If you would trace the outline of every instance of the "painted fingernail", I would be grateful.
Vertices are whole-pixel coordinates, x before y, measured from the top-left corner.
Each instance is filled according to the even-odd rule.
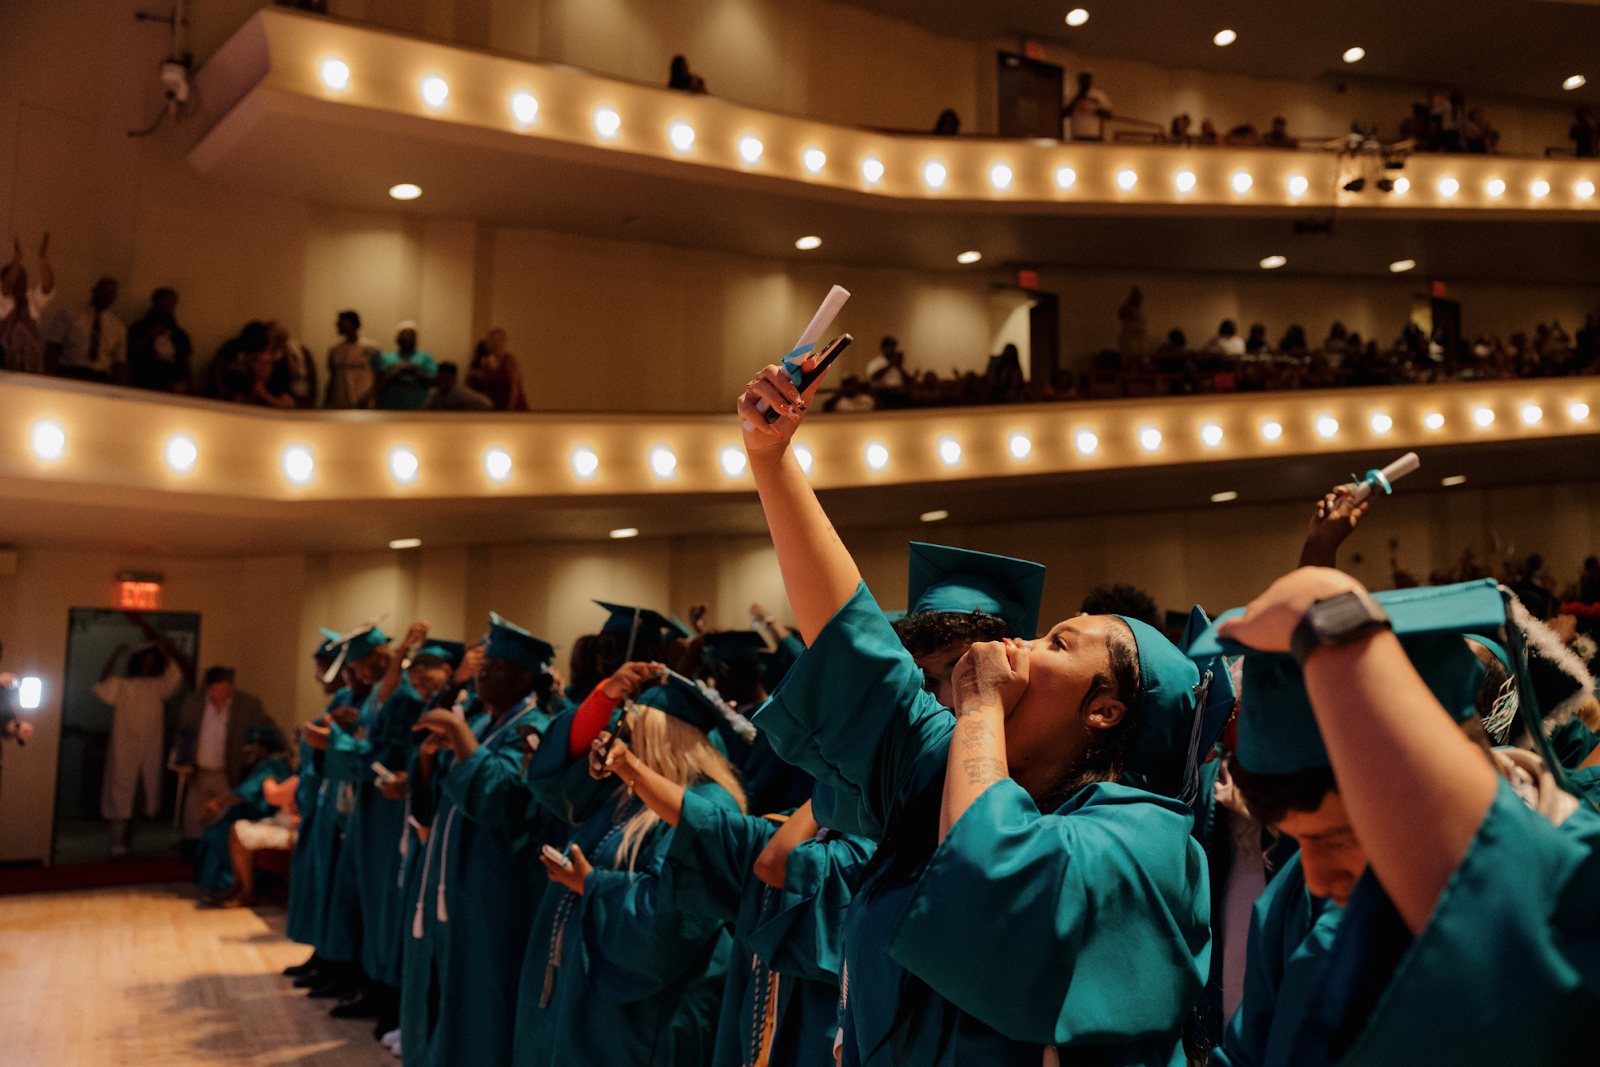
[[[745,431],[753,431],[755,428],[752,422],[745,420],[741,423]]]

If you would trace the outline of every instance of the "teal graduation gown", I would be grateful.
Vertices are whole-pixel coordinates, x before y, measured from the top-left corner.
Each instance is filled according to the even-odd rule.
[[[658,821],[642,839],[632,871],[621,856],[622,827],[643,805],[610,778],[598,782],[589,776],[585,757],[568,762],[566,750],[572,715],[566,714],[552,728],[527,772],[548,811],[572,818],[578,825],[572,839],[594,866],[581,895],[550,882],[540,904],[522,967],[514,1063],[519,1067],[554,1067],[702,1065],[709,1058],[731,942],[722,920],[678,909],[667,855],[675,831]],[[737,812],[737,801],[720,786],[702,781],[687,792],[701,802]]]
[[[332,818],[318,819],[325,783],[322,773],[323,752],[312,747],[302,738],[299,743],[299,779],[296,792],[296,805],[300,818],[296,843],[291,859],[286,928],[286,935],[290,940],[315,947],[319,945],[327,906],[326,897],[340,839],[332,824]],[[348,704],[354,696],[347,686],[335,692],[322,713]]]
[[[1045,1045],[1075,1063],[1182,1065],[1181,1029],[1203,986],[1209,966],[1209,896],[1203,851],[1190,835],[1192,814],[1178,801],[1117,783],[1092,784],[1046,815],[1013,780],[992,784],[968,809],[913,878],[895,885],[875,880],[855,895],[846,922],[842,1052],[844,1065],[1038,1064]],[[923,676],[863,584],[800,657],[756,719],[783,757],[813,774],[827,789],[826,823],[881,840],[893,810],[937,784],[944,772],[954,717],[923,689]],[[896,1027],[900,1010],[919,1015],[913,1025]]]
[[[374,777],[364,762],[351,754],[364,750],[375,723],[379,706],[377,686],[373,686],[361,701],[357,722],[350,728],[335,726],[330,733],[322,764],[324,784],[319,800],[319,821],[331,813],[331,821],[339,840],[329,885],[318,954],[328,960],[362,962],[364,927],[360,889],[364,856],[349,836],[362,783]]]
[[[754,863],[781,824],[711,803],[688,792],[668,852],[676,907],[733,923],[733,951],[719,1013],[713,1063],[716,1067],[746,1067],[757,1062],[764,1045],[771,1067],[802,1067],[830,1062],[836,1032],[844,922],[848,906],[873,847],[870,841],[829,831],[828,839],[804,841],[787,855],[783,889],[764,884],[753,872]]]
[[[229,840],[234,821],[265,819],[272,814],[273,807],[265,801],[264,784],[268,778],[281,782],[286,781],[295,773],[283,757],[271,757],[257,764],[233,792],[240,800],[226,810],[219,819],[203,831],[194,860],[194,881],[201,889],[213,893],[222,892],[234,884]]]
[[[550,722],[531,697],[495,723],[468,710],[480,746],[471,758],[457,764],[449,753],[440,753],[428,791],[412,786],[412,813],[430,831],[415,884],[417,894],[403,900],[402,1044],[407,1065],[510,1064],[520,969],[534,914],[547,880],[536,855],[543,844],[564,842],[565,826],[539,811],[522,776],[523,739],[515,727],[526,723],[543,735]]]

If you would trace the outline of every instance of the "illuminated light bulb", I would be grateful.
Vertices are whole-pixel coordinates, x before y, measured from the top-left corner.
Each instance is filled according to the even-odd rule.
[[[1195,187],[1197,178],[1191,170],[1181,170],[1174,176],[1174,184],[1178,192],[1186,194],[1192,191]]]
[[[1467,479],[1465,475],[1447,476],[1441,480],[1441,486],[1448,487],[1458,486],[1465,483]]]
[[[1074,185],[1077,177],[1074,169],[1067,166],[1061,166],[1055,172],[1055,180],[1059,190],[1070,190]]]
[[[1237,491],[1225,491],[1216,493],[1210,496],[1211,502],[1216,503],[1230,502],[1237,499],[1238,495]]]
[[[1580,401],[1575,401],[1570,404],[1568,408],[1568,413],[1570,418],[1575,421],[1583,421],[1587,419],[1590,413],[1590,409],[1587,403]]]
[[[577,448],[571,453],[570,464],[574,473],[578,478],[587,480],[595,476],[598,470],[599,462],[597,454],[589,448]]]
[[[807,445],[795,444],[792,450],[803,472],[807,474],[811,473],[814,462],[813,454]]]
[[[1296,198],[1303,197],[1308,192],[1309,186],[1309,181],[1304,175],[1293,175],[1288,179],[1287,184],[1291,196]]]
[[[864,457],[867,464],[873,471],[882,471],[887,465],[889,461],[889,451],[882,443],[872,442],[865,447]]]
[[[1268,420],[1261,423],[1260,432],[1263,439],[1269,442],[1275,442],[1281,438],[1283,431],[1282,423],[1272,420]]]
[[[952,467],[957,465],[960,461],[962,456],[962,449],[958,441],[950,437],[944,437],[939,440],[937,447],[937,454],[944,465]]]
[[[1085,24],[1089,19],[1089,13],[1086,9],[1080,8],[1075,8],[1068,12],[1065,19],[1066,24],[1076,27]]]
[[[1222,443],[1224,435],[1221,426],[1214,422],[1209,422],[1202,425],[1200,435],[1202,442],[1208,447],[1217,447]]]
[[[1154,427],[1146,426],[1139,431],[1138,440],[1141,448],[1148,452],[1153,452],[1159,449],[1162,442],[1162,433]]]
[[[1324,415],[1318,418],[1315,423],[1315,429],[1318,435],[1325,439],[1331,438],[1337,434],[1339,427],[1337,420],[1331,416]]]
[[[1562,89],[1569,91],[1578,89],[1586,84],[1586,77],[1581,74],[1573,74],[1562,81]]]
[[[531,93],[524,91],[519,91],[510,97],[510,107],[514,120],[520,125],[529,125],[537,119],[539,104],[537,98]]]
[[[932,522],[941,521],[948,518],[949,514],[948,510],[940,509],[922,513],[919,517],[922,522]]]
[[[18,703],[21,708],[27,710],[35,710],[39,708],[42,701],[42,680],[36,676],[24,676],[20,681],[18,692]]]
[[[998,191],[1004,191],[1010,188],[1014,175],[1011,167],[1004,163],[996,163],[989,169],[989,179],[992,187]]]
[[[1454,178],[1448,177],[1440,180],[1437,186],[1439,194],[1447,199],[1455,196],[1459,190],[1459,182]]]
[[[1417,264],[1414,259],[1404,259],[1393,261],[1389,266],[1389,270],[1393,273],[1402,273],[1407,272],[1415,268]]]
[[[947,178],[947,168],[941,162],[931,161],[924,166],[922,173],[925,184],[934,189],[944,188]]]
[[[491,481],[499,483],[506,481],[511,474],[513,463],[511,455],[503,449],[493,448],[485,452],[483,461],[485,472]]]
[[[1551,188],[1549,182],[1541,179],[1531,183],[1530,190],[1531,194],[1536,198],[1542,198],[1548,195]]]
[[[418,458],[414,452],[407,448],[402,447],[392,450],[389,456],[389,468],[392,476],[396,481],[404,484],[412,482],[417,475],[420,466]]]
[[[609,531],[609,537],[613,539],[626,539],[638,536],[639,531],[638,528],[618,528]]]
[[[1423,420],[1425,428],[1431,431],[1436,431],[1444,427],[1445,419],[1442,413],[1436,412],[1431,412],[1426,415]]]
[[[1492,409],[1485,407],[1478,407],[1473,412],[1473,420],[1476,425],[1481,428],[1487,428],[1495,421],[1495,414]]]
[[[412,200],[421,196],[422,190],[418,185],[411,183],[400,183],[391,187],[388,192],[391,197],[398,200]]]
[[[863,179],[869,184],[876,184],[882,180],[884,173],[884,164],[875,157],[869,156],[861,162],[861,171]]]
[[[1223,29],[1214,35],[1213,40],[1214,44],[1220,47],[1225,47],[1232,44],[1237,40],[1237,36],[1236,32],[1230,29]]]
[[[198,455],[197,445],[191,437],[180,433],[168,439],[164,448],[164,458],[169,468],[176,473],[187,473],[193,469],[197,461]]]
[[[1524,424],[1530,426],[1535,425],[1541,421],[1543,416],[1542,410],[1538,405],[1528,404],[1521,408],[1519,414]]]
[[[1373,431],[1378,434],[1387,434],[1392,429],[1393,423],[1392,417],[1385,413],[1380,412],[1372,415],[1370,421],[1370,426]]]
[[[1230,184],[1234,192],[1239,195],[1243,195],[1249,191],[1253,184],[1253,179],[1251,175],[1245,172],[1241,171],[1233,174]]]
[[[304,485],[312,479],[315,469],[314,458],[309,450],[300,446],[293,446],[283,451],[281,464],[284,475],[290,482],[299,485]]]
[[[615,110],[609,107],[602,107],[593,112],[593,123],[597,132],[604,138],[615,138],[620,130],[620,116]]]
[[[1099,441],[1097,435],[1090,431],[1084,430],[1078,432],[1074,438],[1074,445],[1079,453],[1086,456],[1094,454],[1098,449]]]
[[[817,174],[824,168],[827,159],[826,155],[821,149],[811,148],[804,151],[802,155],[802,164],[805,170],[812,174]]]
[[[1577,196],[1582,199],[1588,199],[1593,197],[1595,192],[1595,183],[1588,180],[1578,181],[1574,187],[1574,191]]]
[[[743,474],[748,464],[748,460],[745,452],[741,447],[727,446],[722,449],[719,454],[719,463],[726,477],[734,478]]]
[[[657,446],[649,452],[648,460],[651,469],[657,478],[665,479],[674,476],[677,464],[677,458],[671,450],[664,446]]]
[[[324,60],[320,66],[319,71],[321,80],[328,89],[336,91],[341,91],[348,87],[351,72],[348,64],[338,59],[330,58]]]
[[[807,235],[797,239],[795,243],[796,248],[802,250],[812,250],[820,247],[821,241],[820,237],[813,235]]]
[[[35,424],[30,433],[30,447],[35,456],[41,460],[52,461],[60,458],[64,451],[66,440],[64,431],[58,423],[46,420]]]
[[[1352,64],[1358,62],[1365,57],[1365,53],[1364,48],[1357,46],[1346,49],[1342,56],[1344,62]]]
[[[738,151],[741,158],[746,164],[754,164],[760,160],[764,151],[764,145],[759,139],[753,136],[747,136],[740,139],[738,143]]]
[[[675,123],[668,129],[669,141],[678,152],[686,152],[690,150],[695,140],[695,132],[692,126],[685,123]]]
[[[1013,434],[1008,438],[1007,447],[1012,458],[1019,460],[1024,459],[1031,453],[1032,447],[1031,439],[1024,433],[1019,432]]]
[[[973,250],[961,252],[957,257],[957,262],[964,265],[976,263],[981,260],[982,256],[981,252]]]
[[[1486,193],[1491,197],[1499,197],[1506,191],[1506,184],[1504,180],[1496,178],[1486,182],[1485,189]]]
[[[431,76],[423,79],[420,85],[421,96],[428,107],[435,109],[441,108],[446,104],[449,94],[449,85],[443,78],[436,76]]]
[[[1117,172],[1115,179],[1117,187],[1123,191],[1131,191],[1136,185],[1138,178],[1137,173],[1130,169],[1122,169]]]
[[[1262,269],[1276,269],[1286,265],[1287,261],[1286,257],[1281,255],[1272,255],[1262,259],[1259,264]]]
[[[388,547],[393,550],[402,550],[420,548],[422,544],[421,538],[406,538],[396,539],[388,541]]]
[[[1393,187],[1394,194],[1399,195],[1404,195],[1410,189],[1410,180],[1404,177],[1401,177],[1394,180]]]

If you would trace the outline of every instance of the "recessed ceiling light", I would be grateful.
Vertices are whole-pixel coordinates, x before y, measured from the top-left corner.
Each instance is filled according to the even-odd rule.
[[[1389,270],[1394,273],[1401,273],[1409,271],[1415,268],[1417,264],[1414,259],[1402,259],[1391,262],[1389,266]]]
[[[998,191],[1007,190],[1011,186],[1014,174],[1010,166],[1004,163],[996,163],[990,168],[989,179],[992,187]]]
[[[609,531],[609,537],[613,539],[623,539],[636,537],[640,531],[636,528],[619,528]]]
[[[1399,195],[1403,195],[1409,190],[1411,183],[1406,177],[1401,177],[1394,180],[1393,187],[1394,194]]]
[[[494,482],[504,482],[509,478],[513,464],[511,455],[503,449],[491,448],[484,453],[484,466],[487,476]]]
[[[1268,420],[1261,423],[1260,432],[1263,439],[1269,442],[1274,442],[1281,438],[1283,431],[1282,425],[1278,421],[1272,420]]]
[[[934,189],[943,188],[946,182],[948,171],[943,163],[936,161],[929,161],[923,168],[922,174],[925,184]]]
[[[1061,166],[1055,172],[1055,180],[1059,189],[1064,190],[1072,188],[1076,180],[1076,173],[1073,168],[1066,166]]]
[[[1365,52],[1362,47],[1357,46],[1346,49],[1342,57],[1345,63],[1355,63],[1364,58]]]
[[[1290,194],[1294,197],[1302,197],[1308,192],[1309,186],[1309,181],[1305,176],[1296,174],[1290,177],[1287,183]]]
[[[741,158],[746,164],[754,164],[760,160],[764,151],[764,145],[759,139],[753,136],[744,136],[738,143],[738,151]]]
[[[1496,178],[1488,181],[1485,185],[1485,191],[1491,197],[1499,197],[1506,191],[1506,184],[1504,180]]]
[[[1208,447],[1217,447],[1222,443],[1224,435],[1222,428],[1216,422],[1209,422],[1202,425],[1200,433],[1201,440]]]
[[[1162,442],[1162,433],[1154,427],[1147,426],[1141,429],[1138,436],[1140,446],[1147,452],[1153,452],[1159,449]]]
[[[932,522],[941,521],[948,518],[949,514],[948,510],[941,509],[925,512],[920,515],[921,522]]]
[[[1449,487],[1464,484],[1467,479],[1465,475],[1447,476],[1441,480],[1441,486]]]
[[[590,479],[597,473],[599,462],[597,454],[592,449],[579,447],[571,453],[570,462],[574,474],[581,479]]]
[[[449,91],[448,83],[442,78],[437,76],[430,76],[423,79],[420,85],[420,92],[425,103],[428,107],[436,109],[444,106],[448,99]]]
[[[1386,413],[1379,412],[1372,415],[1370,419],[1370,426],[1373,431],[1378,434],[1387,434],[1392,429],[1393,423],[1393,418]]]
[[[1242,195],[1248,192],[1253,184],[1253,177],[1248,173],[1240,171],[1232,175],[1230,183],[1233,190],[1237,195]]]
[[[1197,178],[1191,170],[1181,170],[1174,176],[1174,185],[1179,192],[1185,194],[1191,192],[1195,187]]]
[[[827,156],[822,150],[815,148],[809,148],[802,153],[802,164],[809,173],[815,174],[821,171],[826,163]]]
[[[1136,185],[1138,177],[1135,171],[1125,168],[1117,172],[1115,179],[1118,188],[1124,191],[1131,191]]]
[[[951,437],[944,437],[939,440],[937,447],[937,453],[942,463],[947,466],[955,466],[960,462],[962,455],[962,448],[958,441]]]
[[[795,248],[802,250],[811,250],[820,247],[821,241],[820,237],[813,235],[801,236],[795,241]]]
[[[1425,428],[1431,431],[1436,431],[1444,427],[1445,419],[1442,413],[1436,412],[1431,412],[1426,415],[1423,421]]]
[[[1542,410],[1538,405],[1532,404],[1526,404],[1520,410],[1520,416],[1524,424],[1532,426],[1538,423],[1542,420],[1543,414]]]
[[[620,116],[615,110],[609,107],[602,107],[593,112],[593,123],[598,133],[603,137],[608,139],[617,136],[620,129]]]
[[[864,180],[869,184],[877,184],[884,176],[884,164],[875,157],[869,157],[862,161],[861,172]]]
[[[48,461],[56,460],[64,453],[65,433],[61,426],[53,421],[46,420],[35,424],[30,433],[30,448],[37,458]]]
[[[814,462],[813,452],[805,444],[794,444],[792,450],[803,472],[807,474],[811,473]]]
[[[1229,502],[1237,499],[1238,495],[1237,491],[1223,491],[1211,495],[1210,500],[1214,503],[1218,503]]]
[[[748,463],[747,455],[742,447],[728,446],[722,449],[719,454],[719,463],[725,475],[731,478],[737,477],[744,473]]]
[[[513,116],[516,122],[522,125],[527,125],[533,123],[537,117],[539,105],[537,98],[531,93],[524,91],[519,91],[510,97],[510,105]]]
[[[198,450],[194,440],[186,434],[179,434],[169,438],[165,444],[164,453],[165,460],[170,469],[178,473],[186,473],[192,470],[197,462]]]
[[[1574,190],[1578,197],[1584,199],[1588,199],[1594,196],[1595,190],[1595,183],[1588,180],[1584,180],[1576,183]]]
[[[395,539],[388,542],[388,548],[396,550],[401,550],[421,547],[422,543],[421,538],[409,538]]]
[[[1493,410],[1487,407],[1478,407],[1473,412],[1473,420],[1476,425],[1481,428],[1487,428],[1495,421],[1495,414]]]
[[[389,457],[389,468],[392,476],[398,483],[409,483],[415,479],[418,473],[420,464],[416,453],[409,448],[401,447],[391,451]]]
[[[309,450],[301,446],[292,446],[284,451],[281,458],[282,469],[285,476],[292,484],[303,485],[310,481],[314,473],[315,466],[313,457]]]
[[[1080,8],[1075,8],[1068,12],[1065,18],[1066,24],[1073,26],[1080,26],[1086,23],[1089,19],[1089,13],[1086,9]]]
[[[1459,190],[1459,184],[1458,180],[1452,177],[1446,177],[1439,181],[1437,186],[1439,194],[1446,198],[1454,197]]]
[[[1031,440],[1026,433],[1017,432],[1011,435],[1008,440],[1008,450],[1012,458],[1019,460],[1026,458],[1031,452],[1032,447]]]
[[[881,471],[886,467],[889,461],[889,452],[885,445],[878,442],[873,442],[868,444],[864,450],[864,457],[867,464],[873,471]]]
[[[1325,439],[1332,438],[1337,434],[1339,427],[1337,420],[1331,416],[1325,415],[1315,419],[1315,429],[1318,435]]]
[[[670,126],[668,132],[670,142],[677,151],[686,152],[690,150],[695,140],[695,131],[689,124],[680,122]]]
[[[1213,40],[1215,45],[1222,47],[1230,45],[1236,41],[1237,37],[1236,32],[1230,29],[1223,29],[1214,35]]]
[[[1586,77],[1581,74],[1575,74],[1564,79],[1562,86],[1564,90],[1570,91],[1580,88],[1586,84]]]
[[[1259,264],[1262,269],[1276,269],[1286,265],[1287,261],[1286,257],[1281,255],[1272,255],[1262,259]]]
[[[334,58],[324,59],[319,70],[321,79],[327,88],[337,91],[343,90],[348,86],[350,77],[350,68],[344,61]]]
[[[969,250],[961,253],[956,257],[959,264],[970,264],[975,263],[981,260],[982,256],[981,252],[973,250]]]
[[[1535,198],[1542,198],[1548,195],[1550,191],[1550,185],[1547,181],[1540,179],[1531,183],[1530,187],[1530,191]]]
[[[657,446],[649,452],[648,460],[651,470],[658,478],[665,479],[673,476],[677,465],[677,459],[674,453],[668,448],[664,446]]]
[[[388,190],[390,197],[399,200],[414,200],[422,195],[422,190],[418,185],[410,183],[401,183],[393,186]]]

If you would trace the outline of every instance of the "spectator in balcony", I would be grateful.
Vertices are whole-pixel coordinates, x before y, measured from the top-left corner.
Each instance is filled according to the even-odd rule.
[[[1431,125],[1434,132],[1434,146],[1437,151],[1460,152],[1465,148],[1464,131],[1467,121],[1467,112],[1463,90],[1454,89],[1448,95],[1433,93],[1430,114]]]
[[[1231,128],[1222,140],[1225,145],[1236,147],[1257,147],[1263,144],[1262,138],[1256,127],[1251,123],[1244,123]]]
[[[904,365],[904,353],[899,349],[897,341],[893,336],[884,336],[880,342],[880,353],[869,360],[865,370],[867,386],[876,394],[879,407],[890,409],[909,407],[908,379]]]
[[[1237,359],[1246,353],[1246,340],[1238,335],[1235,321],[1226,318],[1220,323],[1217,335],[1207,343],[1205,352],[1222,355]]]
[[[163,287],[152,292],[149,311],[128,329],[128,359],[131,385],[138,388],[174,393],[190,392],[190,366],[192,346],[189,336],[177,323],[175,317],[178,295],[173,289]]]
[[[224,343],[213,359],[208,373],[205,394],[211,398],[233,402],[250,403],[255,377],[254,356],[267,348],[267,323],[254,319],[245,325],[238,336]]]
[[[45,354],[46,346],[39,329],[39,316],[50,302],[54,288],[54,273],[48,258],[49,234],[41,242],[38,257],[40,282],[30,288],[20,240],[14,239],[14,256],[0,272],[0,351],[3,355],[3,368],[10,371],[44,373],[46,369]]]
[[[415,410],[420,408],[426,399],[437,372],[437,366],[431,354],[418,350],[417,325],[408,319],[398,325],[396,337],[396,350],[381,355],[378,367],[378,379],[374,389],[375,407],[386,410]]]
[[[1261,145],[1265,147],[1292,149],[1298,148],[1298,139],[1288,135],[1287,124],[1285,117],[1280,116],[1274,118],[1269,132],[1260,140]]]
[[[286,327],[280,321],[274,320],[268,323],[268,345],[277,373],[295,407],[304,408],[316,407],[316,371],[310,351],[291,337]]]
[[[1269,361],[1274,354],[1271,346],[1266,337],[1266,327],[1259,322],[1251,326],[1249,335],[1244,346],[1244,354],[1247,359],[1258,361]]]
[[[1093,87],[1093,71],[1084,69],[1078,76],[1078,91],[1063,108],[1063,117],[1068,123],[1068,140],[1102,142],[1105,138],[1105,122],[1112,118],[1111,104],[1105,93]]]
[[[668,88],[695,94],[704,94],[708,91],[702,77],[691,72],[687,58],[680,54],[673,57],[670,64],[670,68]]]
[[[1143,295],[1139,287],[1133,286],[1125,303],[1117,310],[1120,327],[1117,347],[1124,367],[1131,368],[1137,364],[1145,349],[1147,332],[1145,316],[1142,310]]]
[[[847,376],[840,384],[839,390],[823,404],[824,412],[860,412],[875,410],[876,404],[874,398],[861,379],[855,376]]]
[[[118,296],[118,283],[113,277],[101,277],[92,289],[90,302],[75,313],[60,316],[53,325],[46,348],[46,364],[54,366],[57,375],[87,381],[110,382],[126,372],[126,330],[119,318],[110,309]]]
[[[1474,107],[1467,114],[1463,130],[1465,149],[1468,153],[1481,154],[1495,154],[1500,134],[1492,125],[1481,107]]]
[[[422,406],[425,410],[448,411],[494,411],[494,405],[490,398],[460,383],[457,365],[449,360],[438,364],[434,385]]]
[[[1580,158],[1593,158],[1600,154],[1600,121],[1597,121],[1591,107],[1585,103],[1576,107],[1574,124],[1569,128],[1569,137],[1574,143],[1576,156]]]
[[[1216,146],[1219,140],[1216,128],[1211,119],[1207,118],[1202,121],[1200,134],[1194,143],[1205,146]]]
[[[1190,116],[1185,113],[1177,116],[1172,120],[1169,135],[1169,141],[1177,144],[1188,145],[1193,143],[1193,138],[1191,134],[1192,121]]]
[[[467,386],[491,399],[495,410],[508,411],[529,411],[529,404],[518,360],[507,348],[507,333],[499,327],[490,330],[484,341],[477,346],[467,377]]]
[[[1346,330],[1342,322],[1336,321],[1331,326],[1328,336],[1321,345],[1321,350],[1331,366],[1336,367],[1341,366],[1348,349],[1348,340]]]
[[[1019,350],[1015,344],[1007,344],[1000,354],[991,357],[986,368],[987,400],[991,403],[1014,403],[1027,401],[1027,380],[1021,368]]]
[[[953,109],[947,108],[940,114],[932,131],[935,136],[957,136],[960,132],[960,119],[958,113]]]
[[[1576,332],[1575,339],[1574,357],[1580,372],[1588,372],[1600,359],[1600,316],[1591,311],[1586,317],[1585,325]]]
[[[361,319],[355,310],[346,310],[338,314],[335,328],[342,338],[341,342],[330,348],[328,355],[329,378],[324,403],[328,409],[366,408],[371,406],[376,376],[376,366],[380,357],[379,348],[360,335]]]

